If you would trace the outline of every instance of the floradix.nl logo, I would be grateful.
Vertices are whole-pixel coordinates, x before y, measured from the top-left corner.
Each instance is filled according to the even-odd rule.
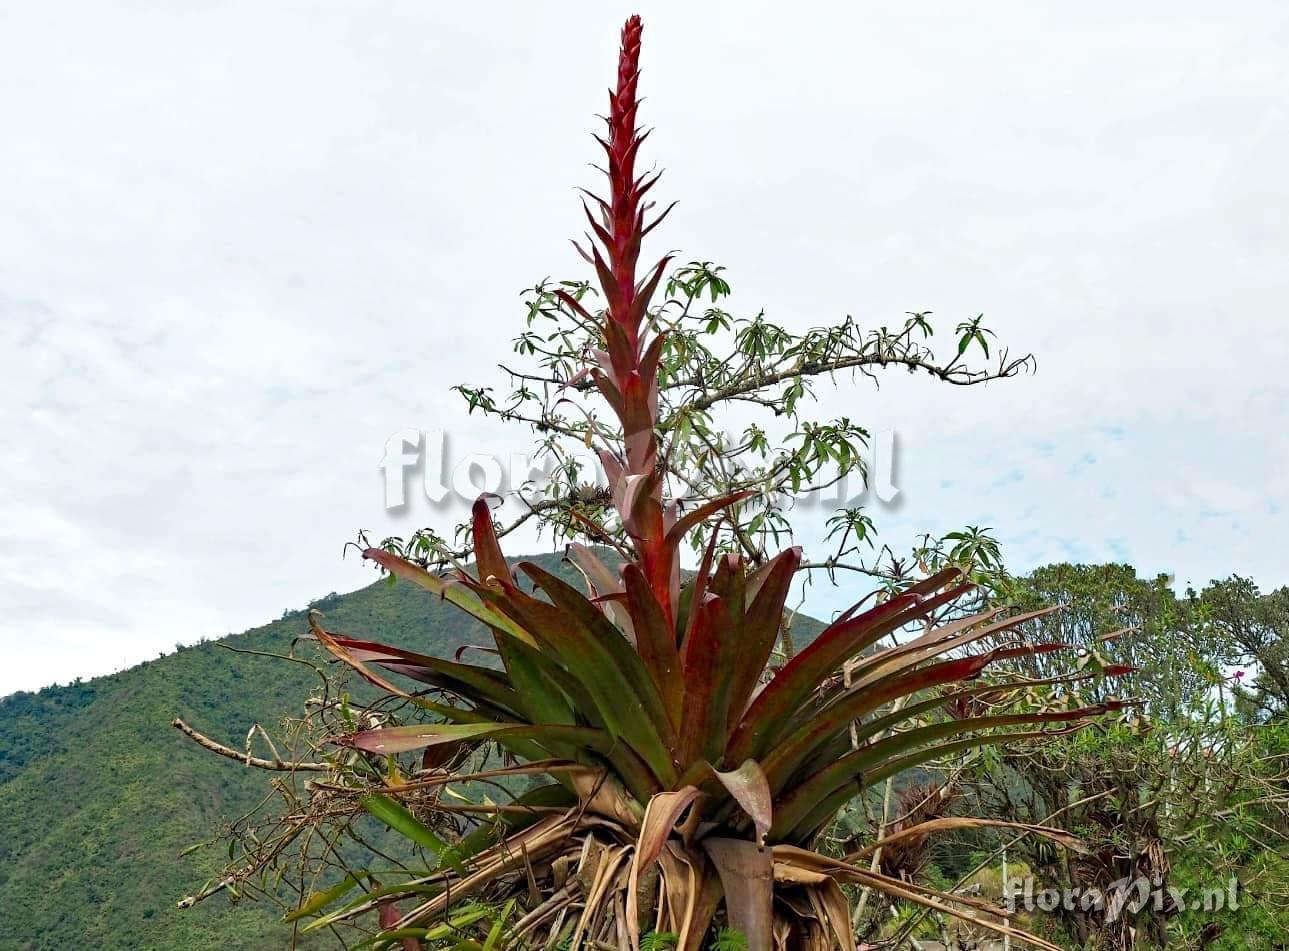
[[[1032,876],[1009,879],[1004,890],[1004,907],[1009,915],[1019,912],[1094,911],[1104,914],[1106,921],[1113,922],[1126,915],[1131,916],[1147,911],[1162,912],[1186,910],[1212,912],[1239,909],[1239,882],[1233,876],[1223,885],[1198,890],[1166,884],[1160,879],[1143,876],[1122,878],[1101,889],[1094,887],[1044,887],[1036,885]]]
[[[432,507],[447,507],[461,503],[471,503],[482,494],[517,494],[529,502],[542,498],[555,473],[555,460],[548,454],[513,453],[506,456],[462,450],[447,431],[405,429],[388,437],[379,467],[383,475],[384,503],[386,510],[396,511],[408,506],[419,492]],[[793,507],[816,505],[828,508],[853,506],[872,498],[885,505],[893,505],[901,491],[896,484],[897,441],[893,431],[874,434],[857,464],[826,487],[815,491],[803,491],[792,496]],[[568,459],[587,486],[604,489],[609,485],[600,459],[589,449]]]

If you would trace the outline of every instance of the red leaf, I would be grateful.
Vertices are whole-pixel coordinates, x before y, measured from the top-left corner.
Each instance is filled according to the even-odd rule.
[[[734,658],[735,669],[730,698],[731,719],[736,723],[745,710],[765,666],[771,655],[781,627],[785,604],[801,559],[801,548],[793,547],[782,552],[769,563],[769,569],[745,614]]]
[[[774,739],[790,726],[797,710],[841,664],[888,634],[950,602],[973,587],[969,582],[921,600],[916,587],[905,593],[826,629],[813,643],[792,658],[756,697],[742,718],[730,742],[730,755],[736,759],[752,757],[765,752]]]
[[[664,702],[673,727],[679,731],[684,697],[680,656],[676,646],[675,631],[638,566],[629,562],[623,566],[622,574],[636,638],[636,647]]]
[[[678,546],[683,540],[685,534],[710,516],[743,500],[756,494],[756,490],[743,490],[710,501],[687,513],[677,521],[667,532],[666,541],[669,545]]]
[[[510,577],[509,567],[500,547],[496,534],[489,499],[496,497],[484,493],[474,502],[472,512],[474,552],[480,580],[485,582],[491,577],[506,579]]]

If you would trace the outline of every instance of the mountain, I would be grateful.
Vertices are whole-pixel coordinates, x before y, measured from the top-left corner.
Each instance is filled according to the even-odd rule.
[[[304,609],[243,633],[195,645],[113,675],[0,699],[0,951],[73,948],[256,951],[287,947],[287,930],[279,924],[280,911],[263,902],[232,905],[219,895],[184,911],[175,904],[215,874],[228,854],[209,848],[180,859],[179,852],[216,835],[222,822],[251,808],[266,792],[270,775],[202,750],[168,725],[176,717],[236,749],[256,722],[271,730],[283,717],[295,715],[319,683],[310,667],[243,651],[283,654],[306,628]],[[309,605],[324,611],[329,628],[448,657],[464,644],[488,642],[487,630],[417,587],[380,581],[347,595],[330,594]],[[571,582],[579,582],[557,554],[531,558]],[[821,625],[800,615],[793,627],[799,644],[810,641]],[[332,939],[320,939],[315,947],[334,946]]]

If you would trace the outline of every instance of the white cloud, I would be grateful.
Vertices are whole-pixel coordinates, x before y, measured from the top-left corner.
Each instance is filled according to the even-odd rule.
[[[505,454],[525,441],[468,419],[448,385],[488,377],[520,320],[516,291],[543,276],[581,273],[563,238],[580,230],[572,186],[586,183],[595,149],[587,134],[611,73],[617,16],[596,4],[487,10],[424,4],[65,4],[15,7],[0,30],[0,183],[6,211],[0,229],[0,598],[1,692],[127,665],[180,641],[242,629],[329,590],[353,588],[371,577],[339,551],[357,528],[404,532],[411,522],[384,513],[378,464],[386,436],[401,428],[446,427]],[[1124,558],[1196,582],[1237,569],[1270,586],[1286,581],[1276,544],[1286,533],[1284,407],[1286,256],[1286,24],[1272,2],[1189,10],[1173,5],[910,4],[882,9],[847,4],[786,13],[781,5],[646,3],[645,93],[651,157],[669,169],[661,188],[682,202],[658,244],[729,264],[739,303],[799,328],[850,313],[874,323],[930,307],[948,324],[983,310],[1004,340],[1039,354],[1039,375],[967,393],[899,379],[880,391],[848,388],[827,403],[903,440],[903,503],[881,521],[890,541],[971,522],[994,525],[1018,568],[1057,558]]]

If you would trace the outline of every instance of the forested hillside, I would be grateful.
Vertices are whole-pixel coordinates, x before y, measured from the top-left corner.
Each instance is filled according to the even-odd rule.
[[[219,835],[223,821],[247,811],[265,795],[273,774],[245,767],[199,748],[169,726],[176,716],[230,747],[241,748],[251,725],[275,726],[298,713],[320,684],[312,667],[254,653],[285,653],[307,626],[302,608],[257,629],[191,647],[115,675],[0,699],[0,949],[269,949],[289,945],[280,910],[265,903],[230,904],[222,894],[185,911],[175,905],[223,868],[228,855],[221,844],[181,857],[181,851]],[[1159,742],[1118,731],[1053,747],[1048,768],[1060,800],[1068,784],[1086,790],[1106,779],[1107,749],[1135,757],[1134,775],[1145,778],[1153,761],[1175,756],[1176,721],[1204,727],[1193,708],[1172,715],[1167,708],[1189,694],[1208,696],[1204,671],[1245,663],[1263,674],[1256,690],[1243,692],[1236,706],[1247,709],[1226,726],[1238,740],[1222,747],[1223,775],[1244,775],[1263,758],[1282,759],[1283,662],[1289,591],[1263,596],[1240,578],[1214,584],[1198,598],[1177,599],[1161,579],[1139,579],[1128,566],[1051,566],[1018,581],[1017,600],[1072,605],[1038,635],[1094,644],[1105,630],[1132,623],[1138,632],[1115,645],[1116,657],[1143,668],[1137,691],[1157,707]],[[1222,925],[1228,946],[1251,928],[1274,944],[1284,927],[1278,908],[1283,886],[1282,833],[1266,827],[1282,820],[1280,812],[1232,812],[1229,801],[1217,828],[1195,837],[1166,835],[1175,881],[1200,888],[1229,874],[1239,877],[1243,903],[1240,917],[1198,915],[1173,921],[1173,935],[1203,935],[1212,925]],[[358,591],[314,601],[332,629],[449,657],[462,645],[487,642],[485,631],[418,587],[379,581]],[[990,781],[1029,766],[1036,751],[1020,746],[953,794],[958,808],[1027,821],[1049,818],[1033,782]],[[947,888],[995,846],[993,838],[983,835],[940,841],[911,871]],[[1051,882],[1069,880],[1064,867],[1047,875],[1042,863],[1061,859],[1036,840],[1013,855]],[[1078,836],[1099,842],[1095,815],[1071,814],[1060,821]],[[1085,929],[1098,923],[1042,917],[1026,921],[1033,928]],[[814,638],[818,622],[800,616],[792,628],[798,648]],[[558,555],[535,558],[547,568],[575,580]],[[324,932],[300,947],[337,947],[336,939]],[[301,642],[299,656],[323,662],[311,642]],[[1183,796],[1181,802],[1197,805],[1203,797]]]
[[[286,946],[278,912],[267,907],[232,907],[221,896],[181,912],[176,900],[197,890],[227,856],[207,849],[181,859],[180,851],[215,834],[221,821],[251,807],[266,791],[270,774],[246,768],[202,750],[169,726],[176,717],[236,748],[256,722],[269,726],[298,711],[319,680],[307,666],[230,650],[284,653],[306,627],[303,609],[241,634],[193,646],[114,675],[0,699],[0,949],[262,949]],[[379,582],[347,595],[331,595],[314,602],[334,628],[355,634],[370,634],[421,651],[449,656],[461,645],[485,640],[482,630],[419,589]],[[552,570],[565,572],[557,555],[535,558]],[[318,657],[311,645],[303,644],[301,656]],[[328,937],[315,946],[334,946]]]
[[[239,651],[285,652],[306,627],[303,608],[248,632],[193,646],[117,674],[0,699],[0,949],[100,948],[105,949],[260,949],[286,946],[286,933],[277,911],[266,906],[232,906],[221,897],[182,911],[175,904],[216,872],[225,856],[207,849],[180,859],[181,851],[214,835],[222,820],[247,810],[266,793],[268,775],[205,752],[168,725],[176,717],[236,748],[256,722],[269,726],[297,712],[319,680],[307,666]],[[411,585],[379,582],[345,595],[331,594],[314,602],[338,631],[371,635],[424,652],[450,656],[460,645],[487,641],[484,630]],[[557,555],[533,559],[572,581],[576,580]],[[800,618],[796,627],[806,639],[819,629],[810,618]],[[306,643],[301,655],[317,656]],[[316,946],[335,944],[325,937]]]

